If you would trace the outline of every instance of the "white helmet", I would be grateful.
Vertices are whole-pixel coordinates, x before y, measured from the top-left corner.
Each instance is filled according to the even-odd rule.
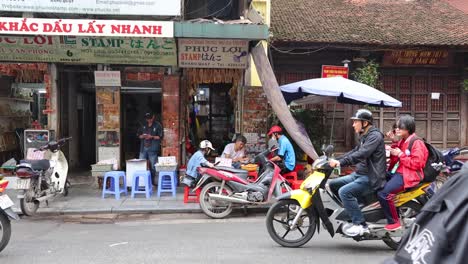
[[[207,140],[202,140],[204,141],[201,141],[199,146],[201,150],[202,149],[209,148],[212,150],[214,150],[214,149],[211,142]]]

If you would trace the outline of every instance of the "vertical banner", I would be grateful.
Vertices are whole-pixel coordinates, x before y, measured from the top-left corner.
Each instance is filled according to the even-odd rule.
[[[120,166],[120,142],[121,138],[120,131],[120,94],[121,80],[120,71],[95,71],[96,101],[97,125],[97,147],[98,153],[97,157],[98,161],[111,160],[119,166]]]

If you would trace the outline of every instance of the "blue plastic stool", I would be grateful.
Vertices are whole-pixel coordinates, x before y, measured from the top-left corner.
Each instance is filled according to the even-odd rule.
[[[120,194],[124,192],[127,196],[128,195],[126,182],[126,176],[124,171],[109,171],[111,172],[106,172],[104,176],[103,185],[102,198],[105,198],[106,193],[107,194],[111,194],[115,195],[115,199],[118,200],[120,199]],[[120,178],[123,178],[123,189],[120,188]],[[108,190],[106,187],[107,183],[107,179],[110,179],[110,185]]]
[[[137,194],[145,194],[147,199],[149,199],[153,193],[152,189],[151,172],[146,170],[139,170],[141,171],[136,171],[133,173],[132,188],[131,197],[134,198],[136,193]],[[145,185],[141,187],[139,185],[139,178],[143,178]],[[145,188],[143,190],[139,189],[141,188]]]
[[[160,197],[160,194],[164,192],[171,192],[173,197],[176,197],[177,176],[177,175],[176,171],[160,171],[159,174],[157,197]]]

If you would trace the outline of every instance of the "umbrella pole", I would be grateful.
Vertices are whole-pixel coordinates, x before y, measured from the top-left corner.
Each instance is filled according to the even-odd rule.
[[[334,125],[336,110],[336,104],[337,104],[335,100],[334,107],[332,122],[330,136],[330,143],[328,144],[332,144],[333,142],[333,137]]]

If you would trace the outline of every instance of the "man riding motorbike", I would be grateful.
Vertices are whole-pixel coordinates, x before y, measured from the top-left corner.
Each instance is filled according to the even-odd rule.
[[[336,160],[330,160],[329,164],[331,167],[356,165],[356,171],[350,175],[330,180],[327,185],[333,193],[338,194],[347,212],[351,217],[352,221],[352,225],[344,225],[343,232],[349,236],[356,236],[370,233],[359,205],[358,200],[373,191],[376,192],[382,188],[385,184],[386,166],[386,155],[384,141],[384,136],[378,129],[373,126],[373,119],[372,114],[369,110],[363,109],[359,109],[351,119],[353,122],[353,127],[355,131],[360,137],[359,145],[352,150]]]
[[[281,169],[281,176],[289,172],[294,171],[295,167],[296,159],[294,149],[291,143],[287,137],[283,135],[282,128],[275,125],[269,131],[267,135],[278,142],[278,151],[276,156],[271,159],[272,162],[281,162],[279,165]]]

